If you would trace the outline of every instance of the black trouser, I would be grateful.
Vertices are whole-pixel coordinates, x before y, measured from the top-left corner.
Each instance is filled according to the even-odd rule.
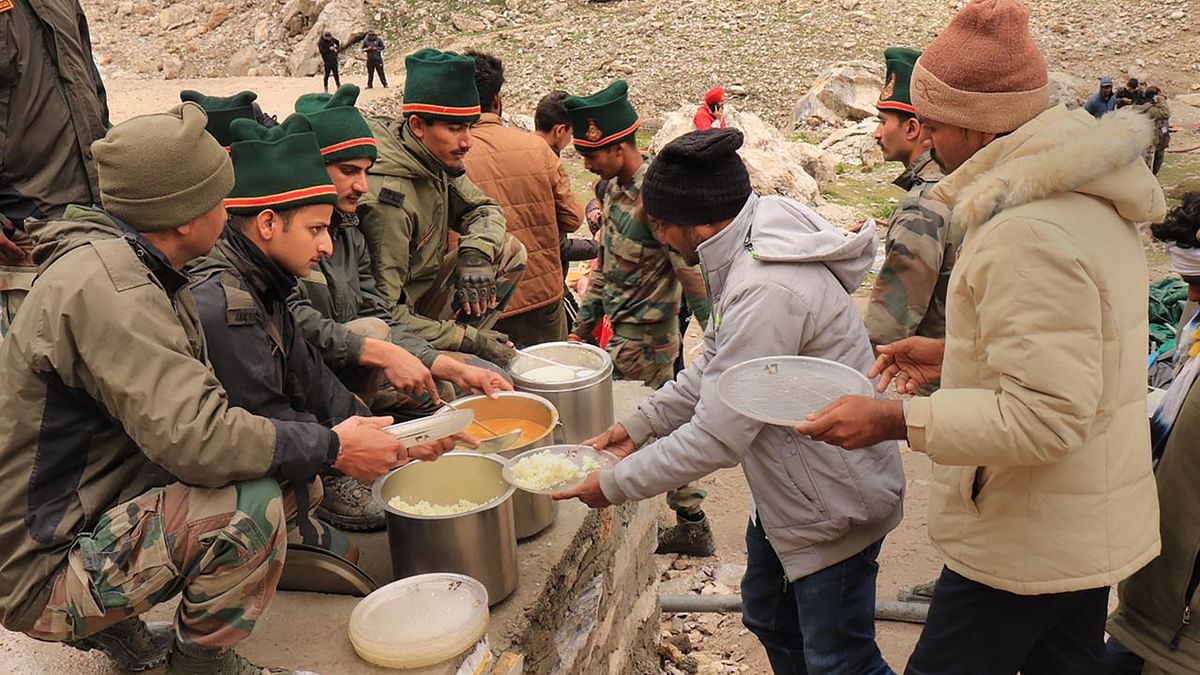
[[[1109,591],[1108,587],[1065,593],[1025,596],[995,589],[970,580],[944,567],[935,588],[926,623],[904,675],[1015,675],[1018,671],[1023,675],[1093,675],[1104,672],[1104,635]]]
[[[324,69],[324,78],[323,87],[326,92],[328,91],[329,80],[332,75],[336,87],[340,88],[339,65],[337,59],[329,60],[327,59],[323,61]]]
[[[382,59],[372,59],[368,58],[367,63],[368,79],[367,88],[373,88],[374,77],[377,71],[382,86],[387,87],[387,80],[384,71],[383,63]]]

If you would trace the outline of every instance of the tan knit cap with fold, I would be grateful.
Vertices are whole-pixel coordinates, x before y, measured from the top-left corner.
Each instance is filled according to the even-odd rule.
[[[911,98],[919,116],[941,123],[991,133],[1012,132],[1042,112],[1048,107],[1050,87],[1045,59],[1029,33],[1029,12],[1018,0],[972,0],[954,18],[945,30],[927,47],[914,68],[911,83]]]

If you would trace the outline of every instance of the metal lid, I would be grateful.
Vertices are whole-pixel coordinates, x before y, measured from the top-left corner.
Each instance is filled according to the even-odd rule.
[[[305,544],[289,543],[278,590],[322,593],[363,597],[377,589],[377,585],[371,577],[355,564],[328,550]]]
[[[776,356],[753,359],[734,365],[720,376],[717,387],[721,400],[738,413],[755,420],[779,426],[794,426],[803,422],[806,417],[845,395],[874,396],[874,391],[870,381],[857,370],[836,362],[818,358],[797,356]]]

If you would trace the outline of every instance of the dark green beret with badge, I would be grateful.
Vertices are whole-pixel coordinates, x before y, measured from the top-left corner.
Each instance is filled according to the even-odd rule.
[[[891,47],[884,50],[884,56],[886,64],[885,85],[875,106],[880,110],[895,111],[916,114],[910,95],[910,81],[915,64],[922,52],[902,47]]]
[[[406,56],[406,79],[401,111],[405,116],[416,115],[426,119],[441,120],[457,124],[472,124],[480,118],[481,108],[474,77],[476,64],[473,59],[454,52],[426,48]]]
[[[571,122],[576,149],[581,152],[597,150],[632,138],[640,125],[638,115],[628,100],[628,83],[623,80],[617,80],[600,92],[585,97],[575,96],[567,97],[563,102]]]
[[[355,106],[360,90],[355,84],[344,84],[333,94],[315,93],[301,96],[295,103],[295,111],[307,119],[316,135],[324,161],[328,164],[354,159],[364,158],[374,162],[377,158],[376,141],[360,111]]]
[[[230,127],[235,119],[255,119],[253,104],[258,95],[251,91],[243,91],[228,97],[208,96],[193,90],[185,90],[180,93],[181,102],[193,102],[201,106],[208,116],[206,130],[223,146],[228,149],[232,142]]]
[[[233,140],[231,151],[235,180],[234,187],[225,201],[226,211],[236,215],[254,215],[268,209],[278,211],[318,204],[337,205],[337,192],[326,170],[315,135],[308,120],[299,114],[292,114],[282,124],[269,129],[252,120],[237,119],[231,125]]]

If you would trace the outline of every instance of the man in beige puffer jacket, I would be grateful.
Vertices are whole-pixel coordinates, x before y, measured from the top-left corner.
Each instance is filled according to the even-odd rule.
[[[1160,220],[1166,210],[1162,190],[1139,157],[1153,134],[1148,121],[1120,112],[1095,121],[1086,112],[1046,107],[1049,89],[1044,59],[1028,35],[1028,11],[1014,0],[972,0],[925,52],[913,70],[913,101],[947,176],[931,195],[949,205],[966,238],[950,282],[946,342],[914,338],[883,348],[878,370],[900,375],[901,390],[914,391],[916,381],[941,371],[942,389],[932,396],[904,402],[845,397],[815,415],[797,431],[848,448],[864,447],[885,438],[904,439],[935,462],[928,532],[947,562],[935,590],[927,624],[908,666],[907,673],[1100,673],[1109,586],[1131,575],[1159,554],[1157,497],[1151,471],[1145,383],[1148,272],[1135,223]]]

